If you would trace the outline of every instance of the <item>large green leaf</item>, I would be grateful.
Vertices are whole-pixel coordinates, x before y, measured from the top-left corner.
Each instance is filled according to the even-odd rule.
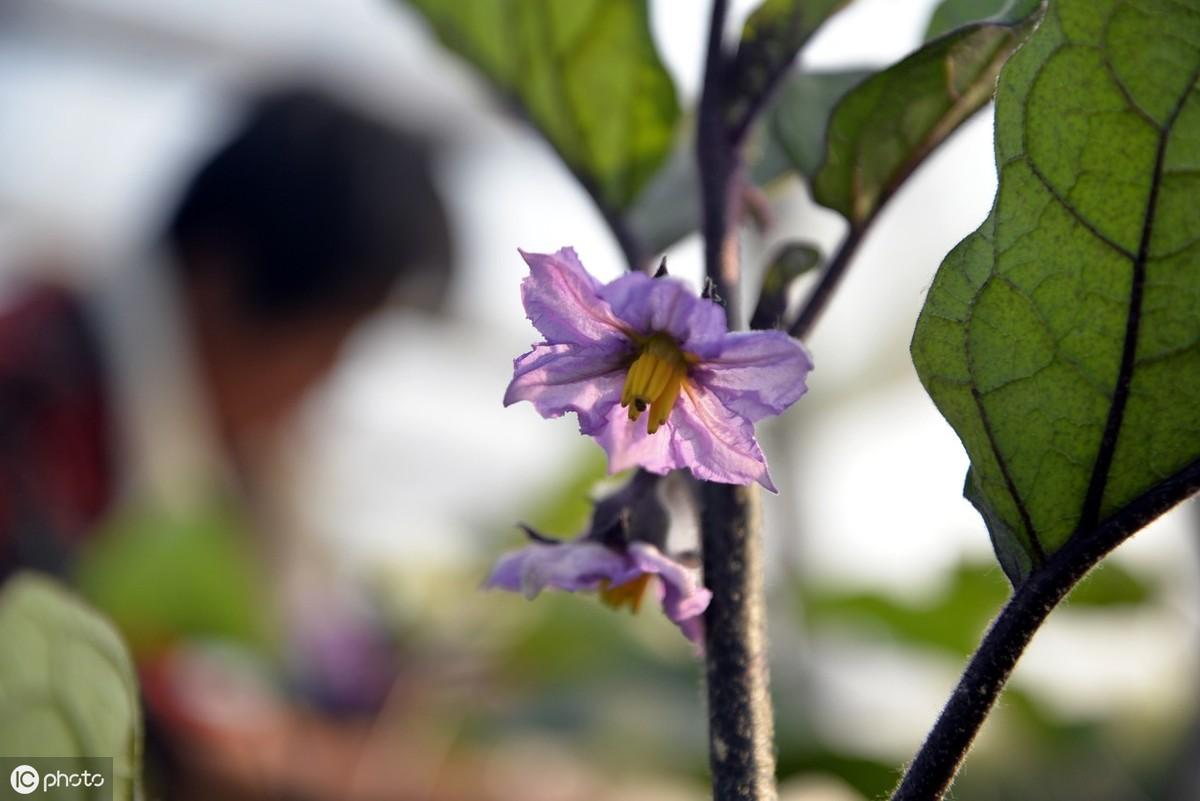
[[[734,128],[742,128],[749,124],[753,110],[761,106],[777,81],[781,79],[799,51],[825,20],[850,0],[766,0],[747,18],[734,62],[735,78],[734,90],[728,101],[727,113]]]
[[[943,0],[935,10],[930,20],[926,33],[926,39],[931,40],[958,28],[977,22],[1016,22],[1028,16],[1038,9],[1042,0]]]
[[[1195,87],[1200,70],[1200,0],[1058,0],[1034,35],[1009,63],[1000,79],[995,129],[999,188],[992,212],[982,226],[948,255],[935,278],[914,334],[912,354],[922,382],[963,441],[972,461],[966,493],[986,518],[997,553],[1014,584],[1074,536],[1087,536],[1103,521],[1153,501],[1160,507],[1185,493],[1200,452],[1200,221],[1196,200],[1200,184],[1200,108]]]
[[[0,722],[0,754],[36,757],[113,757],[113,797],[117,801],[127,801],[139,796],[142,730],[137,681],[128,652],[113,626],[53,580],[26,572],[10,579],[0,592]]]
[[[813,182],[815,200],[843,214],[853,225],[860,226],[870,219],[901,183],[959,125],[991,99],[997,73],[1033,23],[1029,20],[1017,26],[990,23],[971,26],[932,42],[890,68],[861,83],[840,101],[830,120],[824,161]]]
[[[671,146],[679,111],[674,86],[659,58],[651,38],[645,0],[407,0],[422,13],[445,44],[472,62],[500,89],[515,100],[595,197],[610,208],[626,208],[663,160]]]

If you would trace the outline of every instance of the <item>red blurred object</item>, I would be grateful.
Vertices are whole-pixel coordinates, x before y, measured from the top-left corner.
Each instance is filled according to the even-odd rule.
[[[61,573],[73,548],[90,531],[111,500],[115,484],[112,428],[98,343],[81,301],[64,289],[45,285],[27,288],[0,309],[0,577],[23,565]]]

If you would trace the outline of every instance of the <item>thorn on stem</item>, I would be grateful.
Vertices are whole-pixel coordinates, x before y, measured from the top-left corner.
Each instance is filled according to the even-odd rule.
[[[706,276],[704,286],[701,295],[702,298],[710,300],[723,308],[726,308],[726,300],[718,293],[716,285],[712,278]]]

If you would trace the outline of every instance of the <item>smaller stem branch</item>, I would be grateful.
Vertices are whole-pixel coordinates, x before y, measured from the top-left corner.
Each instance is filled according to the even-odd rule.
[[[622,213],[604,200],[601,191],[588,176],[572,168],[572,174],[589,195],[613,236],[627,263],[627,268],[631,271],[641,271],[645,269],[649,258],[642,243]]]
[[[992,624],[931,731],[894,794],[891,801],[937,801],[943,798],[978,732],[1022,653],[1052,610],[1083,577],[1112,550],[1172,506],[1200,489],[1200,460],[1197,460],[1137,499],[1089,533],[1078,534],[1026,578]]]
[[[797,317],[788,330],[791,336],[803,339],[809,334],[835,292],[853,259],[870,223],[870,219],[862,223],[852,225],[843,241],[806,298]]]
[[[593,194],[593,199],[621,250],[630,271],[644,271],[649,263],[649,255],[625,218],[619,211],[611,208]]]
[[[731,135],[735,141],[742,142],[749,132],[751,126],[765,108],[777,89],[789,72],[800,50],[798,48],[787,57],[781,59],[770,67],[763,85],[748,101],[742,113],[731,123],[730,128]]]

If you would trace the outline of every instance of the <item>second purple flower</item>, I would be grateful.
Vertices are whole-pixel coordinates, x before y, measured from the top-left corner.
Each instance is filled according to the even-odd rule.
[[[505,395],[505,405],[528,399],[545,418],[576,412],[582,434],[593,436],[608,453],[610,473],[637,466],[659,474],[686,467],[699,479],[736,484],[758,483],[776,492],[752,426],[757,420],[782,412],[805,392],[811,360],[801,344],[781,331],[728,332],[723,308],[695,295],[679,280],[630,273],[604,285],[587,273],[571,247],[552,254],[522,254],[531,271],[521,286],[526,314],[545,339],[514,361],[514,375]]]

